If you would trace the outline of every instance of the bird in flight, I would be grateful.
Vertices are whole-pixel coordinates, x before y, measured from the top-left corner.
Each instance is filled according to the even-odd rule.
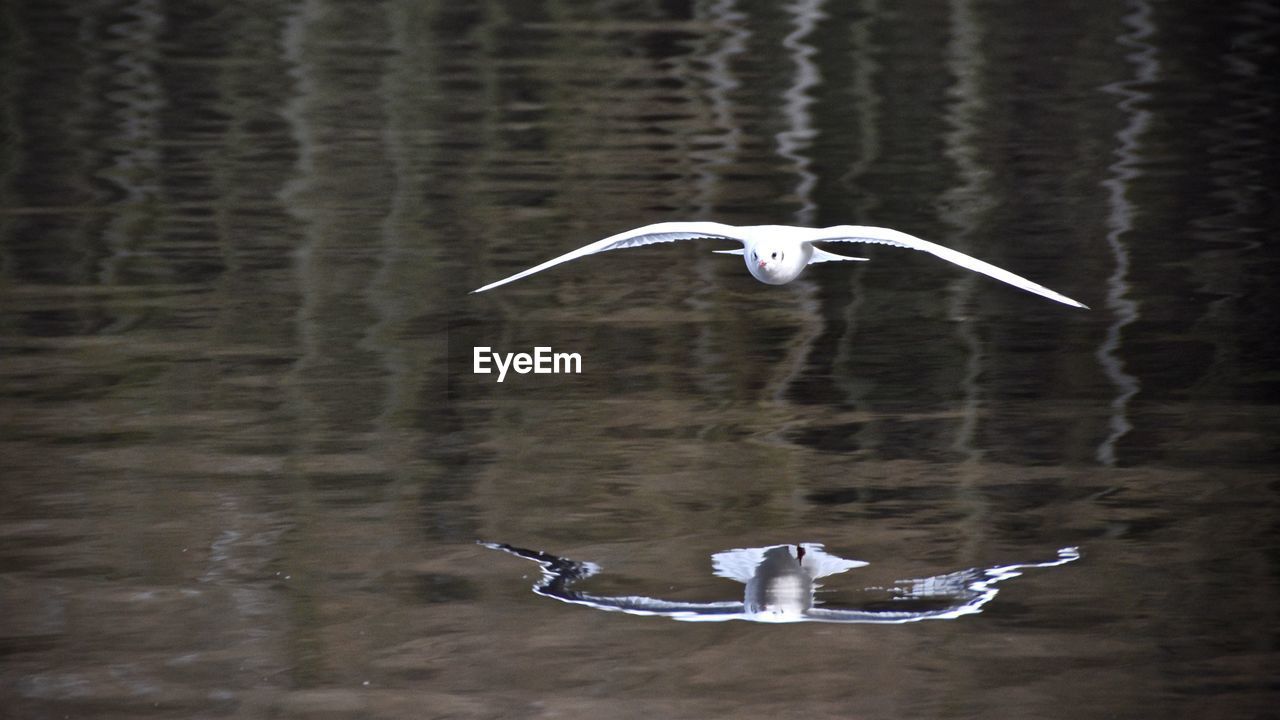
[[[626,231],[589,244],[471,292],[480,293],[575,259],[607,251],[675,241],[702,239],[732,240],[742,244],[742,248],[715,252],[742,256],[750,273],[758,280],[767,284],[779,285],[794,281],[809,264],[836,261],[864,261],[868,258],[842,256],[816,247],[813,243],[860,243],[881,244],[923,251],[973,271],[984,274],[1019,288],[1070,306],[1088,308],[1084,304],[1018,275],[955,250],[892,229],[869,226],[842,225],[823,228],[810,228],[781,225],[737,226],[719,223],[695,221],[657,223]]]

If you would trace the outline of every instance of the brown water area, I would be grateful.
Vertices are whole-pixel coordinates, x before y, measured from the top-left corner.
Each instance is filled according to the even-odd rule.
[[[1280,15],[1271,2],[928,0],[303,1],[15,0],[0,7],[0,716],[18,718],[1250,718],[1275,716],[1280,705],[1280,214],[1277,204]],[[1050,302],[918,252],[867,244],[835,248],[871,262],[818,264],[788,286],[761,285],[716,242],[671,243],[587,257],[477,296],[468,291],[615,232],[661,220],[893,227],[995,263],[1090,305],[1085,311]],[[811,573],[821,607],[905,608],[900,580],[961,577],[963,612],[909,623],[692,621],[635,612],[639,597],[682,603],[741,602],[765,573],[725,571],[726,550],[783,546],[868,563]],[[475,347],[512,354],[544,347],[581,357],[581,373],[478,375]],[[1016,578],[982,572],[1027,565]]]

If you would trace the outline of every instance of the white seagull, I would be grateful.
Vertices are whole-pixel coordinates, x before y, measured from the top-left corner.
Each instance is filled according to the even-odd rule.
[[[833,261],[864,261],[868,258],[841,256],[815,247],[813,243],[838,242],[882,244],[924,251],[973,271],[987,275],[1022,289],[1074,307],[1087,308],[1084,304],[1006,270],[952,249],[894,230],[880,227],[843,225],[821,228],[810,228],[781,225],[735,226],[718,222],[657,222],[602,239],[503,279],[476,289],[473,293],[483,292],[566,262],[601,252],[667,242],[700,239],[732,240],[743,244],[741,249],[714,251],[726,254],[742,255],[749,271],[759,281],[773,285],[785,284],[797,278],[808,264]]]

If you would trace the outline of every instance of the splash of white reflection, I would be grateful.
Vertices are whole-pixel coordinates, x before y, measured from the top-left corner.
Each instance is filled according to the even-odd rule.
[[[1120,356],[1123,329],[1139,318],[1139,304],[1129,296],[1130,254],[1124,239],[1134,226],[1135,205],[1128,195],[1129,186],[1143,174],[1139,167],[1141,138],[1150,124],[1152,113],[1139,105],[1151,95],[1139,88],[1154,82],[1160,69],[1155,46],[1146,40],[1155,33],[1151,5],[1145,0],[1130,0],[1128,4],[1132,9],[1122,20],[1129,30],[1116,38],[1118,45],[1134,49],[1124,57],[1133,67],[1133,78],[1104,86],[1103,91],[1121,98],[1117,106],[1128,118],[1123,128],[1116,133],[1117,148],[1112,152],[1116,160],[1108,167],[1112,175],[1101,184],[1107,190],[1109,207],[1107,243],[1114,260],[1114,269],[1107,282],[1106,305],[1112,314],[1113,320],[1096,354],[1104,373],[1116,390],[1110,405],[1109,433],[1096,450],[1096,460],[1110,467],[1117,463],[1116,444],[1133,428],[1128,416],[1128,403],[1139,392],[1139,379],[1128,373]]]
[[[817,133],[813,126],[810,107],[814,101],[808,91],[818,85],[821,79],[817,66],[811,59],[817,49],[805,41],[825,14],[822,10],[825,0],[797,0],[788,5],[786,9],[793,19],[794,29],[783,39],[783,45],[790,53],[795,69],[794,79],[784,94],[783,111],[788,127],[776,135],[778,154],[791,162],[798,177],[795,193],[801,205],[796,214],[796,225],[812,226],[817,208],[812,196],[818,177],[811,169],[812,160],[805,153]]]

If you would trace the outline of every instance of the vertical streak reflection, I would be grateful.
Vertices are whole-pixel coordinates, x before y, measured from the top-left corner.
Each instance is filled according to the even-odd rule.
[[[982,215],[993,206],[988,186],[989,171],[978,161],[979,153],[975,145],[978,135],[978,117],[987,105],[982,97],[980,77],[983,70],[982,37],[981,28],[971,0],[953,0],[950,4],[951,31],[946,54],[946,63],[954,81],[946,93],[950,98],[945,118],[951,129],[945,136],[945,154],[955,165],[961,183],[950,188],[943,196],[943,218],[958,230],[954,236],[961,251],[969,250],[967,238],[974,234]],[[963,396],[961,419],[953,445],[970,463],[979,460],[982,454],[975,446],[981,400],[977,381],[982,372],[984,356],[982,346],[966,310],[977,278],[971,274],[954,282],[950,295],[948,315],[967,354],[964,374],[960,383]]]
[[[317,83],[304,49],[309,30],[307,21],[319,12],[314,0],[303,0],[285,20],[280,41],[284,60],[288,63],[293,89],[281,113],[289,127],[289,133],[295,144],[297,155],[293,176],[280,190],[279,199],[303,227],[302,238],[295,252],[294,269],[299,296],[296,318],[297,334],[301,357],[291,368],[287,385],[290,404],[297,418],[313,417],[315,413],[302,389],[304,369],[319,355],[317,332],[313,320],[318,304],[318,293],[309,280],[315,276],[313,266],[318,243],[315,228],[318,221],[313,210],[307,205],[296,201],[305,194],[315,175],[316,138],[314,130],[307,118],[308,100],[317,94]]]
[[[1231,40],[1221,59],[1220,89],[1224,101],[1204,134],[1207,143],[1205,167],[1210,188],[1206,198],[1219,204],[1216,212],[1200,214],[1190,221],[1199,248],[1193,259],[1198,291],[1211,297],[1196,324],[1201,338],[1212,338],[1212,363],[1198,387],[1205,389],[1235,375],[1244,361],[1243,350],[1235,334],[1223,334],[1220,329],[1237,323],[1241,309],[1253,304],[1247,300],[1255,255],[1266,246],[1267,224],[1255,221],[1267,212],[1274,184],[1263,179],[1269,155],[1275,155],[1274,141],[1265,130],[1280,102],[1280,88],[1266,72],[1261,57],[1274,52],[1280,27],[1280,4],[1260,2],[1245,3],[1226,16]]]
[[[705,18],[714,30],[711,40],[699,48],[700,59],[705,65],[706,96],[710,111],[710,123],[715,133],[714,137],[698,139],[707,149],[696,149],[693,154],[698,163],[694,209],[697,218],[706,218],[713,212],[715,193],[720,181],[719,169],[734,161],[740,150],[743,133],[736,119],[732,94],[740,85],[733,72],[732,59],[745,51],[750,32],[742,25],[746,16],[736,8],[737,0],[717,0],[709,3],[700,3],[696,15]]]
[[[112,106],[110,114],[115,135],[110,147],[120,148],[110,167],[99,174],[124,194],[104,236],[113,253],[101,265],[98,280],[105,285],[115,285],[142,238],[139,228],[151,219],[159,195],[160,135],[159,114],[166,102],[157,67],[162,61],[160,47],[165,21],[159,0],[138,0],[125,8],[122,19],[108,27],[110,48],[118,54],[112,59],[113,85],[106,95]]]
[[[994,205],[989,180],[991,173],[983,164],[978,146],[981,115],[987,107],[982,79],[986,69],[983,26],[972,0],[950,0],[948,39],[944,57],[951,80],[946,92],[945,120],[950,129],[943,136],[945,156],[954,164],[958,181],[941,196],[942,218],[954,228],[953,245],[964,251],[970,250],[971,240],[983,218]],[[980,462],[984,453],[976,444],[982,400],[979,383],[986,357],[968,310],[976,284],[976,277],[970,274],[950,284],[946,311],[966,358],[959,388],[962,396],[959,421],[951,447],[963,457],[955,475],[955,499],[958,512],[957,525],[964,527],[963,556],[972,556],[987,534],[989,506],[977,487],[984,469]]]
[[[878,49],[875,22],[881,11],[878,0],[864,0],[859,4],[863,16],[851,26],[853,45],[851,61],[854,65],[851,88],[854,101],[850,110],[857,128],[858,154],[840,180],[854,197],[855,218],[866,218],[878,202],[877,194],[870,192],[861,192],[861,184],[880,156],[880,110],[884,101],[877,89],[875,81],[881,68],[875,58]],[[861,411],[871,411],[871,403],[867,400],[868,383],[858,378],[853,368],[860,316],[865,301],[862,291],[863,263],[854,263],[855,267],[849,269],[851,296],[843,316],[844,327],[839,340],[833,368],[845,370],[836,374],[845,404]],[[856,448],[869,448],[878,445],[875,422],[866,422],[856,432]]]
[[[383,130],[386,163],[392,180],[389,209],[377,233],[383,245],[377,256],[377,269],[365,293],[375,319],[363,342],[382,359],[386,378],[383,384],[385,395],[377,421],[387,454],[392,457],[405,453],[396,424],[400,417],[411,411],[416,398],[417,380],[407,344],[395,342],[394,337],[409,321],[415,309],[414,303],[403,298],[400,281],[411,275],[413,263],[407,261],[414,253],[411,241],[402,228],[411,227],[424,195],[421,187],[416,187],[415,159],[410,120],[413,111],[405,97],[415,97],[408,89],[426,94],[434,79],[417,74],[409,79],[410,72],[422,69],[412,61],[411,11],[398,5],[387,7],[389,48],[396,52],[397,62],[390,63],[378,89],[379,98],[385,110],[387,122]],[[405,463],[397,462],[394,473],[403,481]]]
[[[776,135],[778,154],[790,161],[798,177],[795,193],[801,207],[796,214],[796,224],[803,226],[813,226],[817,206],[812,196],[817,182],[817,175],[811,170],[812,158],[805,154],[816,135],[810,110],[814,101],[808,91],[820,83],[820,73],[811,58],[818,50],[806,41],[821,19],[827,16],[821,9],[826,0],[797,0],[787,6],[794,28],[784,39],[782,45],[788,50],[795,68],[794,78],[784,93],[783,113],[789,127]],[[787,404],[786,393],[805,368],[816,342],[821,336],[825,326],[815,284],[811,281],[799,280],[792,284],[798,296],[799,312],[804,326],[785,362],[779,365],[780,372],[769,393],[777,405]]]
[[[783,39],[783,45],[790,53],[795,69],[794,78],[783,96],[783,114],[787,121],[787,129],[776,135],[778,153],[792,163],[798,178],[795,194],[801,206],[796,215],[796,224],[803,226],[812,226],[816,212],[816,203],[811,199],[818,178],[811,169],[812,159],[804,154],[816,134],[809,108],[814,101],[808,91],[820,83],[820,73],[811,58],[818,51],[805,40],[813,33],[818,21],[827,16],[820,9],[826,0],[797,0],[786,7],[793,18],[794,29]]]
[[[1127,122],[1116,134],[1115,160],[1109,167],[1112,176],[1101,183],[1107,191],[1109,210],[1106,240],[1114,261],[1114,269],[1107,282],[1106,304],[1114,318],[1096,354],[1104,373],[1116,390],[1110,408],[1109,433],[1095,452],[1097,461],[1108,466],[1116,465],[1116,444],[1133,428],[1128,416],[1128,403],[1139,390],[1139,380],[1127,372],[1120,354],[1123,329],[1139,318],[1139,304],[1129,297],[1130,254],[1124,238],[1134,227],[1135,204],[1127,195],[1132,182],[1143,174],[1139,168],[1141,137],[1150,124],[1152,113],[1138,105],[1151,95],[1139,88],[1154,81],[1160,68],[1155,46],[1146,40],[1155,33],[1151,7],[1147,0],[1129,0],[1128,4],[1132,9],[1122,20],[1129,30],[1116,38],[1117,44],[1134,50],[1124,56],[1133,69],[1133,78],[1104,86],[1103,91],[1121,98],[1117,106],[1127,117]]]
[[[704,19],[713,29],[707,41],[699,46],[697,55],[705,66],[706,99],[710,112],[710,123],[715,135],[699,139],[699,145],[707,147],[693,151],[693,157],[697,163],[693,211],[698,219],[713,217],[723,170],[740,155],[743,133],[736,116],[733,93],[741,84],[734,75],[732,60],[744,52],[751,33],[745,26],[746,15],[737,9],[737,0],[702,1],[695,5],[695,16]],[[712,395],[723,395],[727,389],[715,369],[721,360],[715,351],[714,331],[709,323],[703,323],[698,331],[693,351],[704,371],[699,374],[701,386]],[[713,304],[713,273],[721,258],[710,258],[704,252],[694,267],[699,283],[688,303],[696,310],[710,314]]]
[[[19,87],[26,69],[18,62],[30,52],[26,29],[18,20],[16,8],[4,4],[0,9],[0,27],[12,28],[5,43],[0,46],[0,207],[10,208],[20,206],[24,200],[18,191],[17,182],[20,167],[25,159],[24,131],[20,121]],[[14,214],[7,212],[0,215],[0,286],[16,282],[15,271],[17,262],[10,244],[6,239],[13,237]],[[7,329],[0,329],[7,334]]]

